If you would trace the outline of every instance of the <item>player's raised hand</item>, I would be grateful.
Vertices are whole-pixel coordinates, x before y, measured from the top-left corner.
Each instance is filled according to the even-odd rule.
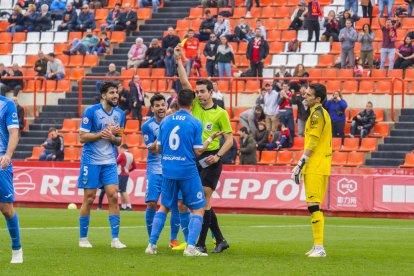
[[[9,166],[11,160],[9,159],[11,158],[6,155],[5,155],[1,157],[0,158],[1,169],[4,169]]]
[[[174,49],[174,57],[177,61],[178,60],[182,58],[182,48],[180,44],[178,44]]]

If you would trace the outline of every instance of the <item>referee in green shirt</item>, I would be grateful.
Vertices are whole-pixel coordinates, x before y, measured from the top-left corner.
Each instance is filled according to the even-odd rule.
[[[233,138],[231,124],[227,112],[223,109],[215,104],[212,97],[213,91],[213,86],[211,81],[205,79],[196,82],[196,97],[192,111],[192,115],[201,121],[203,126],[202,138],[203,142],[209,138],[211,134],[217,131],[223,132],[225,142],[220,148],[219,136],[211,142],[207,149],[198,159],[197,165],[204,190],[206,201],[205,211],[203,221],[203,225],[197,245],[199,251],[203,252],[207,252],[205,241],[209,227],[216,239],[216,247],[213,253],[219,253],[230,247],[224,238],[219,227],[216,215],[211,207],[210,199],[217,186],[222,169],[221,157],[233,146]],[[180,44],[175,48],[174,52],[178,73],[183,89],[193,89],[189,81],[184,67],[182,63],[182,57],[183,53]]]

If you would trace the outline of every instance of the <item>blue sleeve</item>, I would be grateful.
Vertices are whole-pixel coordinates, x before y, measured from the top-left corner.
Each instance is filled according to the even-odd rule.
[[[126,122],[126,118],[125,114],[121,109],[120,112],[122,115],[121,114],[120,126],[119,124],[120,128],[124,129],[125,127]]]
[[[196,148],[201,148],[203,147],[202,136],[202,123],[198,120],[196,120],[195,134],[193,147]]]
[[[162,122],[161,123],[159,127],[159,130],[157,144],[161,146],[162,146],[162,130],[164,126],[164,121]]]
[[[342,100],[339,102],[339,104],[344,111],[347,107],[347,105],[346,101]]]
[[[6,122],[7,128],[19,128],[19,124],[16,106],[15,105],[14,103],[10,101],[7,105],[7,110],[5,114],[6,116]]]
[[[149,124],[144,124],[142,128],[142,132],[144,140],[145,143],[147,147],[151,146],[153,144],[157,137],[155,136],[153,130],[152,132],[148,125]]]
[[[90,132],[92,128],[93,118],[93,112],[91,108],[87,108],[82,118],[80,129],[80,131],[86,132]]]

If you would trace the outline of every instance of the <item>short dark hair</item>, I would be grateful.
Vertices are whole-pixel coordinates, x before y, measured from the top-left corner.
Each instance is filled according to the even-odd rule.
[[[187,33],[190,32],[194,32],[194,30],[192,29],[188,29]]]
[[[211,12],[208,8],[207,10],[205,10],[204,14],[211,14]]]
[[[207,79],[204,79],[196,81],[196,85],[206,85],[208,91],[212,90],[213,89],[213,85],[211,81]]]
[[[178,104],[180,108],[187,108],[191,107],[192,104],[195,96],[193,91],[190,89],[182,89],[178,94]]]
[[[108,92],[109,88],[114,87],[112,88],[118,89],[118,85],[113,82],[105,82],[101,85],[100,89],[100,93],[103,94]]]
[[[127,144],[123,144],[122,143],[121,148],[126,149],[128,149],[128,145]]]
[[[354,21],[350,18],[348,18],[347,17],[346,22],[349,22],[354,23],[351,21]]]
[[[173,110],[179,110],[179,106],[177,102],[178,101],[174,101],[170,106],[170,109]]]
[[[159,101],[164,100],[165,102],[165,98],[162,94],[158,93],[155,93],[150,99],[150,105],[153,106],[154,106],[154,102],[157,101]]]
[[[47,55],[54,58],[56,57],[54,53],[48,53]]]
[[[323,85],[319,83],[314,83],[309,85],[309,88],[313,89],[315,92],[315,98],[319,97],[322,100],[319,102],[323,103],[325,101],[326,97],[327,94],[325,85]]]
[[[52,132],[53,131],[57,131],[57,129],[53,127],[51,127],[50,129],[49,127],[48,133]]]
[[[263,107],[260,105],[256,105],[255,108],[255,110],[262,112],[263,112]]]
[[[370,101],[368,101],[367,104],[371,104],[369,105],[373,106],[373,103]]]
[[[248,134],[249,134],[249,132],[247,128],[246,127],[242,127],[241,129],[240,127],[240,132],[242,132]]]

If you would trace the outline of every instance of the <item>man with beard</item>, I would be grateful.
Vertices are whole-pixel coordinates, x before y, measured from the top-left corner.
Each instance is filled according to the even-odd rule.
[[[147,121],[142,127],[142,134],[148,150],[147,165],[147,181],[145,201],[147,205],[146,214],[146,225],[149,238],[150,237],[152,228],[153,221],[156,211],[157,203],[161,194],[162,178],[161,155],[157,151],[156,145],[158,137],[160,123],[165,118],[166,110],[166,104],[165,97],[157,92],[150,100],[151,110],[153,112],[154,116]],[[177,237],[180,225],[180,219],[177,207],[173,208],[170,219],[171,232],[170,247],[173,247],[178,245]]]
[[[111,247],[120,249],[127,247],[118,240],[120,224],[120,212],[118,204],[118,177],[116,161],[117,155],[117,147],[121,145],[122,134],[125,126],[125,116],[123,111],[117,107],[119,99],[117,85],[111,82],[104,82],[100,89],[102,99],[100,103],[87,108],[83,116],[80,129],[80,142],[84,144],[81,160],[80,173],[78,180],[78,189],[84,189],[84,197],[80,212],[79,222],[80,226],[80,234],[79,247],[87,248],[91,248],[92,244],[87,240],[90,217],[90,210],[96,195],[97,189],[103,187],[107,195],[109,206],[109,220],[111,229],[112,237]]]

